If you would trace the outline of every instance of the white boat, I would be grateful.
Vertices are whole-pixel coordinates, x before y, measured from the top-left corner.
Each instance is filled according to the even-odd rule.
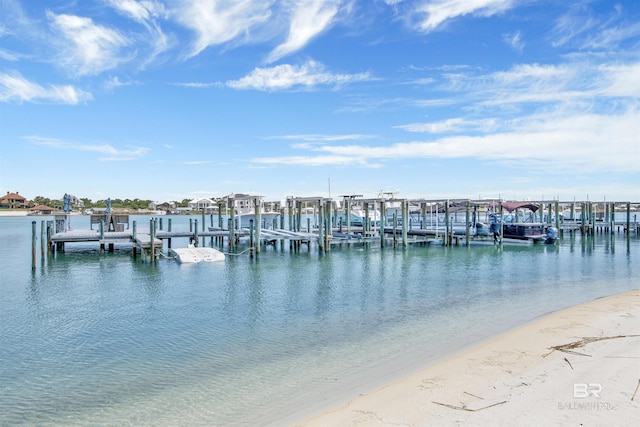
[[[188,248],[179,248],[171,249],[171,252],[175,258],[179,263],[188,263],[211,262],[225,262],[225,255],[221,252],[213,248],[205,247],[195,247],[190,245]]]

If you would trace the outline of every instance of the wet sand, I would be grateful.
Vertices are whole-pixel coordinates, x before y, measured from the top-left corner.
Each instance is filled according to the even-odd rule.
[[[492,339],[400,380],[300,422],[295,426],[366,426],[399,425],[407,426],[508,425],[634,425],[640,414],[640,289],[599,299],[550,314]]]

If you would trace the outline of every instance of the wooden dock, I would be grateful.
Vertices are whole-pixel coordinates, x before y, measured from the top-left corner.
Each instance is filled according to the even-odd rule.
[[[42,221],[41,230],[43,255],[45,241],[50,252],[64,251],[65,244],[80,242],[97,242],[101,252],[113,251],[116,244],[131,245],[135,259],[140,253],[143,259],[156,260],[165,248],[171,249],[172,239],[187,239],[196,246],[204,244],[206,238],[212,239],[210,244],[228,248],[229,252],[235,251],[241,239],[248,239],[250,253],[259,254],[262,249],[270,245],[289,243],[292,252],[297,252],[303,244],[310,250],[312,246],[325,253],[334,245],[376,244],[382,247],[389,245],[405,247],[412,244],[466,245],[471,246],[473,242],[485,243],[492,240],[474,233],[471,226],[491,212],[502,214],[504,201],[488,200],[358,199],[353,196],[344,196],[346,209],[358,202],[367,211],[379,211],[381,215],[378,223],[365,219],[363,224],[354,227],[347,218],[345,224],[337,219],[339,211],[330,198],[287,198],[286,208],[281,208],[279,221],[274,219],[272,226],[235,229],[232,214],[227,228],[223,228],[222,212],[218,211],[218,227],[213,227],[213,213],[210,227],[205,227],[205,213],[203,209],[200,223],[194,219],[189,231],[172,231],[171,218],[167,218],[165,231],[162,217],[149,219],[148,227],[138,228],[136,221],[130,223],[128,215],[92,215],[89,230],[70,230],[67,226],[69,216],[56,216],[54,221]],[[640,226],[635,213],[632,220],[631,202],[551,202],[525,202],[536,208],[529,217],[531,222],[538,221],[546,227],[557,227],[561,238],[566,233],[580,233],[584,235],[599,233],[613,233],[640,234]],[[313,226],[308,216],[304,225],[302,212],[308,213],[311,209],[314,214]],[[33,251],[35,260],[36,222],[33,221]],[[256,208],[256,224],[261,224],[260,211]],[[498,243],[502,244],[504,239],[500,236]],[[285,229],[285,217],[289,220]],[[255,203],[259,206],[260,201],[256,198]],[[388,214],[394,206],[393,215]],[[634,203],[637,209],[640,203]]]

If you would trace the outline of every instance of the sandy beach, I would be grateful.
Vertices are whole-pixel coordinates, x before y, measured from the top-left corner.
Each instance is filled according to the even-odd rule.
[[[621,426],[634,425],[640,417],[640,289],[599,299],[547,315],[424,369],[407,377],[294,425],[299,426],[391,426],[526,425]]]

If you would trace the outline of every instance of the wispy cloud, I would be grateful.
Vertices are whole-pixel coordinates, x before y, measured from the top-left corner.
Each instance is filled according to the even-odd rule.
[[[640,85],[638,74],[640,67],[640,61],[623,64],[592,63],[585,59],[580,61],[555,64],[518,64],[507,70],[487,74],[459,73],[455,75],[444,75],[447,82],[441,89],[460,94],[460,102],[477,102],[476,106],[484,105],[488,106],[547,102],[556,103],[567,103],[581,101],[589,102],[597,98],[626,98],[630,100],[639,95]]]
[[[372,80],[370,73],[348,74],[334,74],[327,71],[323,65],[315,61],[309,61],[299,66],[287,64],[280,65],[269,68],[256,68],[248,75],[238,80],[227,81],[226,85],[231,88],[236,89],[252,89],[264,91],[270,91],[285,90],[295,88],[302,88],[311,89],[321,85],[337,87],[349,83]]]
[[[224,87],[224,84],[219,82],[210,83],[198,82],[186,82],[184,83],[171,83],[172,85],[177,86],[192,88],[207,88]]]
[[[312,142],[329,142],[351,140],[362,140],[374,138],[374,135],[355,134],[333,135],[309,134],[303,134],[299,135],[292,135],[272,136],[267,139],[273,139],[294,140]]]
[[[120,49],[131,42],[118,31],[94,23],[92,19],[78,16],[63,14],[56,14],[48,10],[46,14],[50,22],[52,29],[60,34],[64,38],[59,44],[60,53],[58,59],[60,65],[69,70],[72,74],[83,75],[93,75],[117,67],[120,63],[127,60],[120,55]]]
[[[97,160],[104,161],[119,161],[136,160],[146,155],[151,149],[143,147],[134,147],[127,149],[118,149],[109,144],[82,144],[74,143],[58,139],[35,136],[28,136],[23,138],[34,144],[55,149],[97,153],[101,155]]]
[[[112,76],[104,82],[104,87],[108,90],[112,90],[119,87],[133,86],[137,85],[141,85],[142,84],[138,81],[130,80],[125,81],[121,81],[119,77],[115,76]]]
[[[180,0],[170,12],[173,17],[181,24],[195,32],[196,37],[187,56],[192,57],[197,55],[208,47],[227,43],[241,36],[247,36],[254,27],[267,21],[271,17],[270,1],[262,1],[256,2],[248,0],[227,1],[217,0]]]
[[[436,122],[414,123],[405,125],[395,126],[397,128],[412,132],[431,133],[435,134],[444,133],[455,133],[473,131],[491,132],[495,130],[497,125],[497,120],[492,118],[476,120],[470,120],[458,117]]]
[[[285,56],[302,48],[312,39],[329,27],[338,13],[339,7],[341,0],[328,0],[324,1],[298,1],[294,6],[291,16],[290,26],[288,36],[286,41],[274,49],[268,56],[267,62],[273,62]]]
[[[419,20],[417,27],[420,31],[429,32],[435,30],[449,20],[462,16],[469,15],[487,17],[500,13],[511,8],[514,2],[511,0],[422,0],[415,8],[416,19]]]
[[[187,165],[199,165],[210,164],[214,162],[212,161],[204,161],[200,160],[202,161],[185,161],[184,164]]]
[[[111,6],[122,14],[132,19],[145,27],[149,36],[148,39],[152,48],[149,57],[144,61],[143,66],[155,60],[157,56],[169,49],[171,45],[169,38],[163,31],[158,21],[168,17],[168,13],[163,4],[157,1],[149,0],[144,0],[140,1],[134,0],[106,0]]]
[[[76,88],[70,85],[49,85],[45,87],[41,85],[28,80],[19,73],[15,72],[10,74],[0,74],[0,101],[5,102],[48,102],[74,105],[83,102],[93,99],[91,93]]]
[[[509,46],[515,50],[519,52],[523,51],[525,44],[522,39],[522,34],[519,30],[514,33],[510,34],[503,34],[503,41]]]
[[[640,152],[637,145],[637,137],[640,133],[640,110],[632,109],[620,115],[570,114],[563,116],[556,112],[545,115],[535,115],[520,121],[513,131],[495,133],[479,136],[450,136],[428,141],[418,141],[381,146],[361,145],[329,145],[309,147],[300,146],[299,149],[312,149],[308,155],[257,158],[251,159],[255,164],[270,164],[315,166],[332,165],[367,165],[372,161],[377,167],[381,162],[406,159],[473,158],[488,162],[498,161],[507,162],[518,161],[522,168],[540,168],[558,173],[572,173],[576,170],[637,172],[637,165],[640,161]]]
[[[625,41],[640,35],[640,24],[635,20],[629,20],[623,6],[619,3],[613,4],[609,13],[596,12],[591,9],[588,3],[578,3],[566,13],[557,18],[552,33],[552,46],[557,47],[569,45],[575,46],[581,49],[600,50],[609,50],[618,48],[621,43]]]

